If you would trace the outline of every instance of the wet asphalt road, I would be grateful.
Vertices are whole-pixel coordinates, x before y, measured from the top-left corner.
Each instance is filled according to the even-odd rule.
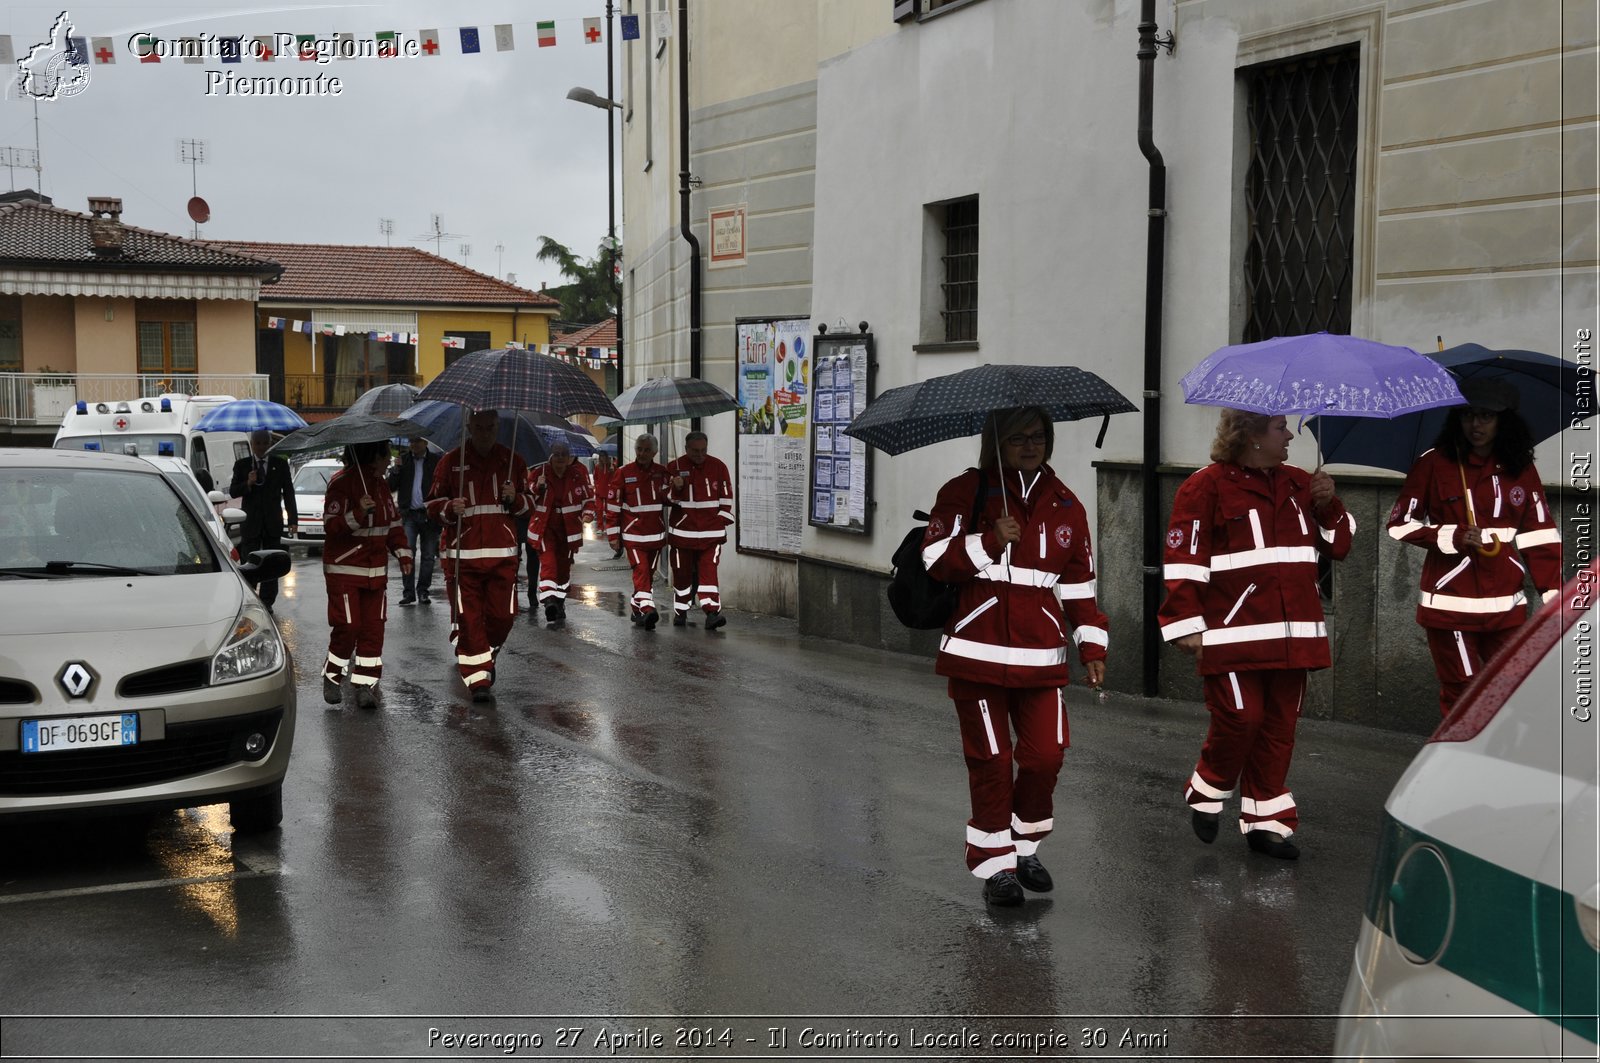
[[[394,577],[380,710],[324,706],[317,674],[328,635],[320,560],[299,556],[276,611],[296,659],[301,708],[280,833],[234,839],[220,806],[160,817],[147,824],[92,824],[0,834],[0,1056],[508,1057],[502,1045],[447,1038],[512,1033],[524,1038],[514,1056],[749,1058],[982,1058],[1326,1054],[1363,906],[1382,801],[1420,742],[1414,737],[1305,720],[1290,780],[1304,815],[1298,865],[1248,853],[1228,814],[1215,846],[1194,839],[1180,795],[1206,725],[1200,706],[1068,691],[1072,744],[1057,792],[1056,831],[1040,850],[1057,888],[1015,910],[987,910],[961,859],[967,800],[955,718],[929,660],[796,637],[793,622],[734,611],[726,629],[636,629],[626,620],[627,571],[595,542],[577,563],[567,625],[555,631],[523,614],[500,660],[497,703],[473,706],[455,677],[444,604],[401,609]],[[1017,1033],[1046,1031],[1061,1039],[1017,1048]],[[83,1015],[181,1018],[40,1018]]]

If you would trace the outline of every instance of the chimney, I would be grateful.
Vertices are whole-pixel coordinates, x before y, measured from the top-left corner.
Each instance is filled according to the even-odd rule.
[[[92,216],[90,227],[91,247],[96,255],[106,257],[117,256],[123,253],[124,230],[119,221],[123,203],[119,197],[98,197],[90,196],[88,202]]]

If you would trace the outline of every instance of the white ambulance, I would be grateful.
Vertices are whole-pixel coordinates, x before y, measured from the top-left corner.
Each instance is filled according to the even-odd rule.
[[[240,432],[196,432],[193,426],[205,413],[218,406],[234,401],[234,396],[169,394],[152,397],[106,402],[79,401],[66,412],[52,448],[127,453],[131,446],[140,456],[168,456],[186,459],[204,487],[228,493],[234,461],[249,454],[248,435]]]

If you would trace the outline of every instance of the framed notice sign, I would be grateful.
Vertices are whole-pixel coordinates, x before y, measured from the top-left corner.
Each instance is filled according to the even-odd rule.
[[[747,224],[747,207],[743,204],[711,210],[709,215],[711,239],[708,268],[718,268],[744,265],[746,261],[745,255]]]
[[[742,319],[736,322],[737,410],[736,442],[737,498],[736,549],[797,558],[808,505],[808,480],[806,445],[813,365],[809,319]]]
[[[868,446],[843,431],[865,407],[872,393],[875,345],[871,334],[819,333],[813,340],[811,410],[810,484],[807,519],[811,526],[861,535],[870,534],[870,457]]]

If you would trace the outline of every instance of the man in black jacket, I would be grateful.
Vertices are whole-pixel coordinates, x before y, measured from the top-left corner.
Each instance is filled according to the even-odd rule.
[[[283,456],[268,456],[267,451],[271,441],[270,432],[259,430],[250,434],[251,455],[235,462],[228,494],[241,498],[246,517],[241,529],[240,554],[243,559],[256,549],[281,549],[286,525],[288,534],[293,538],[298,532],[298,520],[291,467]],[[262,580],[257,590],[260,599],[270,611],[278,592],[278,580]]]
[[[401,514],[407,540],[417,564],[414,572],[403,572],[403,592],[399,604],[405,607],[416,603],[429,604],[431,582],[441,528],[429,518],[424,504],[432,484],[441,454],[430,449],[426,440],[420,437],[410,439],[410,449],[389,473],[387,486],[395,495]]]

